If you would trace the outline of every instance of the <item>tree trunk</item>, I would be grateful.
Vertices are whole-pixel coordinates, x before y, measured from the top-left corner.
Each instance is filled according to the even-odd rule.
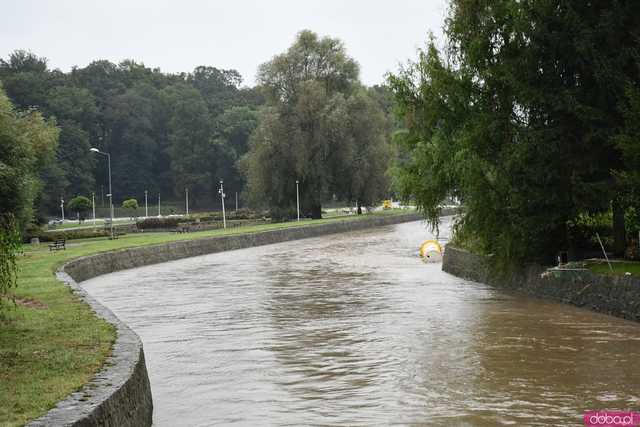
[[[311,213],[312,219],[321,219],[322,217],[322,211],[321,204],[313,204],[312,206]]]
[[[613,226],[614,248],[614,255],[617,257],[624,257],[626,248],[626,236],[625,227],[624,208],[619,200],[614,200],[612,204],[613,216]]]
[[[356,201],[357,209],[357,214],[360,215],[362,214],[362,208],[360,204],[359,205],[359,201]]]

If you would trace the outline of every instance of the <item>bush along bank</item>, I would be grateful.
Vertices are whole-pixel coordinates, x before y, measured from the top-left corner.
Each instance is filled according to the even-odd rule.
[[[581,269],[560,271],[551,273],[544,267],[539,265],[529,265],[519,270],[506,274],[499,274],[492,271],[489,257],[475,254],[448,244],[444,253],[442,270],[462,278],[488,284],[492,286],[515,291],[529,295],[548,299],[635,321],[640,321],[640,279],[632,276],[608,276],[596,274],[590,271]]]

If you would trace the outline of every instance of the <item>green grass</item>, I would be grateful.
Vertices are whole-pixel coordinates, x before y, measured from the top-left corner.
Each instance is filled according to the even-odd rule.
[[[63,263],[74,258],[96,253],[124,248],[209,237],[259,232],[292,227],[313,226],[337,221],[333,218],[242,227],[225,230],[219,229],[185,234],[167,233],[139,233],[125,235],[116,240],[97,238],[67,241],[67,251],[49,252],[46,243],[38,246],[24,245],[24,255],[19,262],[19,282],[15,294],[23,302],[8,310],[4,320],[0,320],[0,426],[12,426],[21,425],[44,414],[59,401],[88,382],[101,367],[108,356],[115,337],[114,328],[94,315],[89,306],[80,301],[65,285],[55,279],[54,273]],[[367,215],[343,217],[338,219],[355,221],[372,216],[393,215],[409,211],[385,211]]]
[[[591,261],[593,262],[588,262],[586,266],[592,271],[599,274],[604,274],[623,275],[627,272],[631,273],[631,275],[636,277],[640,276],[640,262],[636,262],[618,261],[611,262],[611,266],[613,269],[613,271],[610,270],[609,266],[606,261],[599,262],[595,261]]]

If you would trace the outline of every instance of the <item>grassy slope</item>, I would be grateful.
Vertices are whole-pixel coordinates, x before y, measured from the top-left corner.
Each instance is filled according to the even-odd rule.
[[[54,273],[64,262],[76,257],[121,248],[223,235],[257,232],[282,228],[323,224],[336,219],[313,220],[274,224],[223,230],[213,230],[187,234],[163,233],[130,234],[113,241],[103,238],[69,241],[67,251],[49,252],[46,243],[37,247],[25,246],[25,255],[20,261],[19,283],[15,296],[24,301],[8,311],[8,320],[0,324],[0,426],[20,425],[45,413],[60,400],[89,381],[102,365],[115,339],[115,332],[112,326],[95,316],[88,306],[77,299],[67,287],[55,279]],[[369,215],[348,218],[356,221]],[[385,212],[374,215],[386,215],[394,213]]]
[[[631,275],[636,277],[640,276],[640,262],[612,262],[611,265],[613,269],[612,273],[607,263],[603,261],[604,262],[591,262],[586,265],[592,271],[599,274],[606,274],[623,275],[627,272],[631,273]]]

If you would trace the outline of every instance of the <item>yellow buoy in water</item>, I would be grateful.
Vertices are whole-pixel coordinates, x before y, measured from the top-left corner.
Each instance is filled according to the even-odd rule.
[[[442,262],[442,248],[438,241],[434,240],[428,240],[423,242],[420,248],[419,252],[421,256],[425,262]]]

